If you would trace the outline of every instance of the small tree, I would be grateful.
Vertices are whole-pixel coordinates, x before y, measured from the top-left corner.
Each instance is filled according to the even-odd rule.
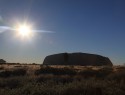
[[[0,60],[0,64],[5,64],[7,62],[5,60],[1,59]]]

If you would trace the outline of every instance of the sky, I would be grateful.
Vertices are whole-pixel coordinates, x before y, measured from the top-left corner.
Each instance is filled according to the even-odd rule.
[[[19,37],[15,37],[15,32],[9,30],[0,34],[0,59],[4,59],[8,62],[31,63],[39,63],[41,64],[46,56],[53,54],[67,52],[69,53],[78,52],[97,54],[104,56],[109,57],[115,65],[122,65],[125,61],[125,5],[125,0],[0,0],[0,26],[12,26],[16,25],[16,22],[22,23],[26,21],[33,26],[33,29],[43,30],[48,31],[52,31],[52,33],[35,33],[33,38],[29,39],[23,39],[23,40]]]

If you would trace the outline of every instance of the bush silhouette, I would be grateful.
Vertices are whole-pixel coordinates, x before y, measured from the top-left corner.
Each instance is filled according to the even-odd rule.
[[[21,76],[26,75],[27,71],[26,69],[22,68],[21,69],[17,69],[12,71],[12,75],[15,76]]]
[[[45,67],[35,71],[35,75],[43,74],[47,74],[60,75],[75,75],[76,73],[76,71],[72,69],[68,68],[53,68],[48,66],[46,67]]]
[[[4,77],[17,76],[22,76],[26,75],[27,71],[26,69],[15,69],[17,70],[13,70],[11,71],[7,70],[0,72],[0,77]]]
[[[11,77],[9,76],[13,73],[10,71],[6,71],[8,70],[0,72],[0,77]]]
[[[0,60],[0,64],[5,64],[7,62],[5,60],[1,59]]]
[[[97,75],[98,71],[90,69],[85,69],[87,70],[82,70],[78,72],[78,75],[82,75],[84,78],[88,78],[93,77]]]

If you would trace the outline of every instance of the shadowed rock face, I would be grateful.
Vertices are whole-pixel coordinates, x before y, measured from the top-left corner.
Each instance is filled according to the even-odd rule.
[[[82,53],[59,53],[61,54],[56,54],[47,56],[44,60],[43,64],[46,65],[77,65],[90,66],[88,65],[95,66],[101,66],[106,65],[111,66],[113,65],[109,58],[107,57],[102,56],[94,54]]]

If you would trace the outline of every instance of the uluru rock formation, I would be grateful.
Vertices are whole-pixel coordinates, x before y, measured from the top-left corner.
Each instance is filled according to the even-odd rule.
[[[106,65],[111,66],[113,65],[109,58],[107,57],[106,57],[99,55],[95,54],[81,53],[58,53],[60,54],[55,54],[47,56],[44,60],[43,63],[43,65],[75,65],[90,66],[101,66]]]

